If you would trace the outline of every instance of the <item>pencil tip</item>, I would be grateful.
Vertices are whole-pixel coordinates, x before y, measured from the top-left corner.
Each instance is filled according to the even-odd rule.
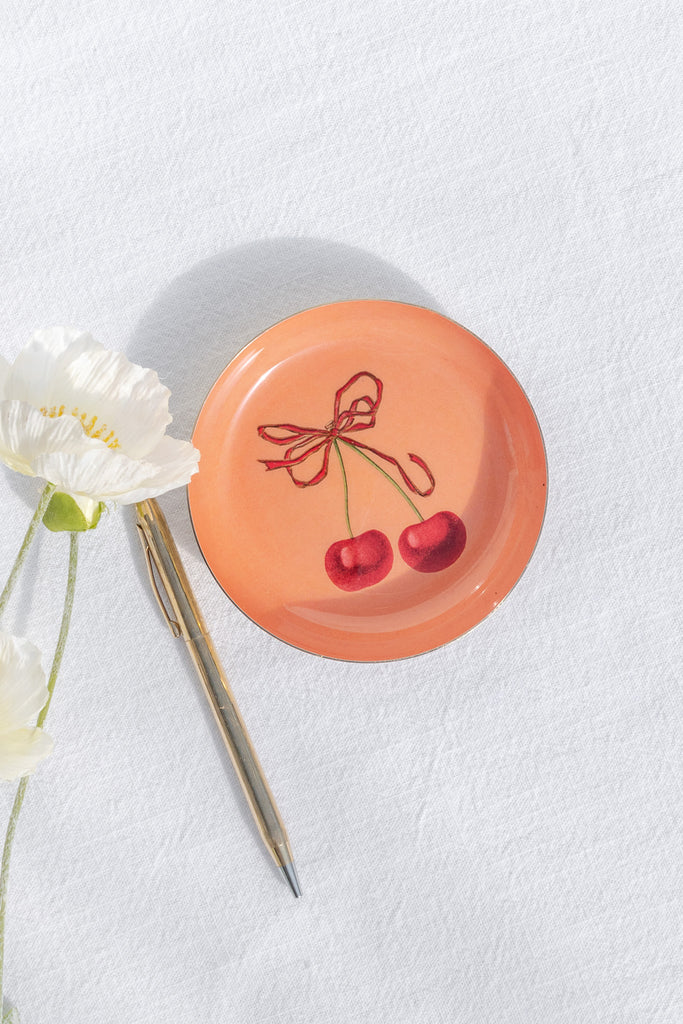
[[[301,897],[301,891],[297,874],[293,862],[288,862],[287,864],[283,864],[280,866],[282,872],[294,895],[297,899]]]

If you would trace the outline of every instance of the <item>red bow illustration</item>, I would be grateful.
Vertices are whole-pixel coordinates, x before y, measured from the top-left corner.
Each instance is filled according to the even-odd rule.
[[[426,489],[420,489],[408,475],[397,459],[357,440],[350,434],[374,428],[383,390],[382,380],[367,371],[361,371],[348,380],[335,394],[333,421],[323,428],[303,427],[287,423],[264,425],[257,428],[260,437],[276,445],[288,447],[283,458],[278,460],[261,460],[268,470],[285,468],[297,487],[308,487],[320,483],[327,475],[331,449],[338,439],[355,448],[370,452],[395,468],[410,491],[424,497],[433,493],[435,480],[426,463],[417,455],[409,453],[408,458],[421,468],[428,478],[429,484]],[[368,378],[373,384],[374,397],[368,394],[353,399],[346,409],[341,407],[346,393],[362,378]],[[322,452],[322,461],[317,471],[305,479],[295,476],[294,468]]]

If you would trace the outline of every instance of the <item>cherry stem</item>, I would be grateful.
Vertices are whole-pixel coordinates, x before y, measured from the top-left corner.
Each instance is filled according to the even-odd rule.
[[[353,538],[353,534],[350,523],[349,513],[348,484],[347,477],[343,460],[337,440],[335,438],[334,445],[340,464],[342,474],[344,491],[345,513],[347,527],[350,537]]]
[[[347,441],[342,437],[337,438],[355,451],[378,470],[394,487],[408,503],[420,521],[425,521],[423,517],[414,503],[403,489],[381,466],[367,455],[364,451]],[[337,442],[335,439],[335,446]]]

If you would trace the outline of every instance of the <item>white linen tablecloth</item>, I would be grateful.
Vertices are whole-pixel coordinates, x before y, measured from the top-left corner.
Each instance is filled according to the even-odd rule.
[[[304,895],[294,901],[262,848],[183,648],[169,637],[149,591],[128,508],[109,516],[83,540],[72,633],[48,724],[57,748],[31,781],[14,848],[7,933],[6,991],[27,1024],[366,1024],[679,1024],[683,1020],[680,633],[681,11],[663,0],[482,3],[478,0],[301,0],[297,3],[134,0],[9,0],[0,30],[2,353],[11,360],[37,326],[72,323],[158,372],[172,390],[173,434],[187,438],[210,383],[238,349],[272,322],[305,307],[342,298],[389,297],[438,308],[479,335],[507,362],[530,396],[545,435],[550,469],[549,507],[540,544],[518,588],[484,623],[449,647],[411,661],[375,666],[334,663],[288,648],[247,620],[223,595],[200,559],[181,492],[161,499],[290,833]],[[43,534],[4,624],[53,650],[65,580],[67,539]],[[2,469],[2,554],[7,573],[26,527],[38,485]],[[2,784],[2,832],[15,787]]]

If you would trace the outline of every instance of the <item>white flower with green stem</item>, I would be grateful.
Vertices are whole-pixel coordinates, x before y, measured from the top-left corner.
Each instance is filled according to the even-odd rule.
[[[42,521],[50,530],[70,532],[67,586],[59,637],[46,688],[38,674],[39,654],[27,641],[0,635],[0,778],[21,778],[10,817],[0,871],[0,1013],[3,1007],[2,986],[6,897],[11,847],[30,772],[51,748],[51,742],[42,729],[62,661],[73,605],[80,532],[96,527],[105,504],[132,504],[186,484],[197,469],[199,454],[190,443],[167,436],[169,390],[161,384],[155,372],[130,363],[122,353],[109,351],[85,332],[58,327],[38,331],[11,365],[0,359],[0,460],[15,471],[47,481],[0,600],[0,619],[4,612],[32,541]],[[26,722],[40,711],[35,727]],[[11,1010],[2,1020],[13,1019]]]

